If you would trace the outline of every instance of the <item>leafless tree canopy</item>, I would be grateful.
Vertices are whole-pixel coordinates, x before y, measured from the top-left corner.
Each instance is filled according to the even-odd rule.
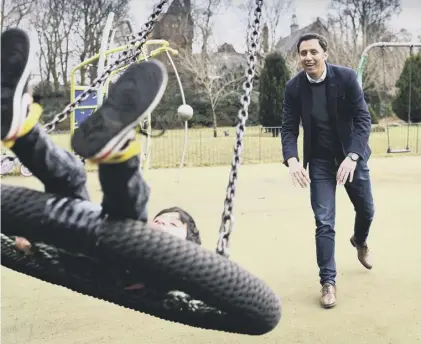
[[[381,41],[385,42],[408,39],[403,32],[397,35],[388,30],[391,19],[401,11],[400,4],[400,0],[386,0],[382,1],[374,0],[331,0],[328,18],[329,31],[331,34],[329,38],[330,48],[330,55],[333,62],[342,64],[356,69],[360,60],[363,50],[372,43]],[[370,72],[364,74],[364,83],[373,87],[379,90],[383,87],[383,56],[387,72],[386,81],[389,89],[392,87],[392,80],[396,81],[401,72],[405,58],[408,56],[406,49],[394,48],[392,53],[390,48],[383,50],[379,49],[371,50],[366,70]]]
[[[38,55],[40,75],[42,81],[52,84],[53,89],[57,90],[62,86],[67,86],[69,81],[70,66],[74,66],[97,53],[100,46],[100,41],[106,18],[110,12],[115,12],[115,22],[127,14],[129,0],[12,0],[2,0],[1,24],[3,30],[11,27],[19,26],[37,33],[39,47]],[[92,81],[96,76],[96,68],[89,68],[89,77]],[[82,85],[86,83],[86,70],[82,70],[80,77]]]
[[[181,62],[185,71],[192,76],[194,85],[198,88],[198,94],[202,93],[209,102],[212,113],[214,136],[217,137],[217,109],[220,102],[229,96],[238,92],[240,81],[244,79],[244,73],[238,73],[238,69],[231,69],[219,61],[212,60],[212,56],[208,55],[208,59],[204,59],[202,54],[187,54],[182,56]]]
[[[330,6],[330,14],[329,18],[332,26],[340,30],[341,40],[351,44],[355,49],[362,45],[364,47],[371,43],[380,39],[385,31],[387,26],[394,15],[399,14],[401,10],[400,5],[400,0],[332,0]]]
[[[12,27],[16,27],[20,25],[22,21],[31,11],[34,7],[36,0],[1,0],[1,25],[2,31],[8,28]]]
[[[38,43],[40,44],[39,57],[39,65],[41,72],[41,78],[49,83],[52,82],[54,90],[58,90],[61,85],[68,86],[69,63],[72,56],[71,36],[74,32],[74,23],[77,19],[77,1],[49,0],[37,0],[37,5],[33,10],[30,19],[38,37]]]

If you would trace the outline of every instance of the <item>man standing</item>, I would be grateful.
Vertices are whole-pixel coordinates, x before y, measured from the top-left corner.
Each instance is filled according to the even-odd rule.
[[[356,212],[354,234],[350,239],[351,243],[357,250],[359,262],[366,268],[371,270],[372,264],[366,242],[374,215],[374,208],[369,171],[367,164],[371,151],[368,142],[371,129],[371,119],[362,90],[357,81],[356,73],[352,69],[327,63],[328,45],[325,37],[312,33],[301,36],[297,44],[297,48],[303,69],[286,84],[281,134],[284,163],[288,168],[294,184],[303,187],[310,185],[311,205],[314,213],[316,225],[316,249],[320,280],[322,286],[321,305],[325,308],[330,308],[336,305],[336,267],[334,254],[335,248],[335,206],[336,184],[344,186]],[[303,166],[299,162],[297,143],[301,118],[304,135],[304,147]]]

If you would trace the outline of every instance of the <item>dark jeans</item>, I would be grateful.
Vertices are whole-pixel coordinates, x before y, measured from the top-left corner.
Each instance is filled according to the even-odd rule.
[[[38,123],[32,131],[23,137],[18,139],[12,149],[21,162],[44,184],[46,193],[54,193],[66,197],[77,198],[85,200],[90,200],[86,184],[87,179],[83,163],[73,154],[60,148],[53,143],[50,137]],[[123,219],[128,218],[147,222],[147,205],[150,191],[139,170],[140,162],[138,157],[134,157],[125,162],[116,164],[99,164],[99,177],[103,193],[102,212],[115,219]]]
[[[311,182],[310,186],[311,198],[311,205],[314,213],[316,225],[316,232],[315,236],[316,242],[317,263],[320,270],[320,282],[322,285],[327,282],[336,284],[335,241],[335,229],[336,187],[337,183],[336,179],[336,175],[338,168],[342,161],[334,159],[311,159],[309,163],[309,171]],[[359,159],[354,175],[352,183],[348,181],[345,185],[346,191],[354,207],[356,214],[354,228],[355,239],[357,244],[364,244],[368,236],[370,227],[374,216],[374,204],[372,194],[369,169],[365,161]]]

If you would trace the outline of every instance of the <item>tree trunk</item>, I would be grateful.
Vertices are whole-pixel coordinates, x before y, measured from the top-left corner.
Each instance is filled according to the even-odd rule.
[[[216,113],[214,108],[212,105],[212,109],[213,123],[213,130],[214,132],[213,135],[215,139],[217,136],[217,124]]]

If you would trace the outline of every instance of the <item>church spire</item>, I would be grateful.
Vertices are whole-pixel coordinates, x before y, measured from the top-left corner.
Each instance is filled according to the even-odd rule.
[[[294,12],[292,15],[290,28],[291,30],[291,34],[299,29],[299,27],[296,14]]]

